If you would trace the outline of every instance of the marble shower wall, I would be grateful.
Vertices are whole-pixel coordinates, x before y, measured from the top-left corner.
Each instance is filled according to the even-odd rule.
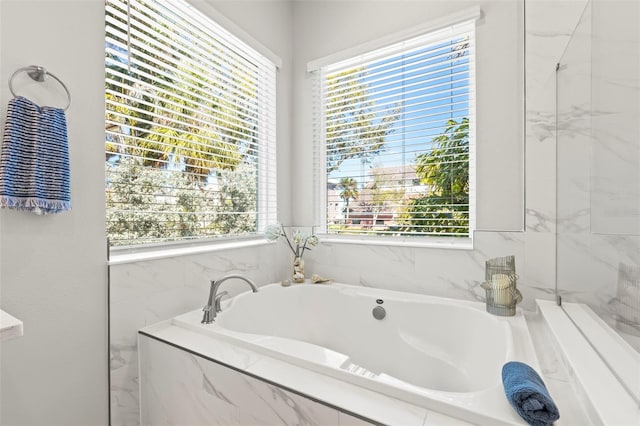
[[[124,264],[110,266],[110,326],[111,422],[113,426],[139,426],[139,390],[137,330],[143,327],[204,306],[207,300],[210,281],[228,273],[240,273],[252,279],[257,285],[263,285],[280,279],[278,266],[284,257],[283,253],[274,243],[260,246]],[[241,281],[231,280],[223,288],[233,295],[248,290]]]
[[[636,28],[640,16],[640,4],[632,1],[613,1],[591,0],[560,62],[562,66],[558,73],[558,143],[557,148],[558,180],[558,195],[557,280],[564,300],[586,303],[633,345],[640,349],[640,289],[619,294],[618,283],[620,264],[640,269],[640,123],[640,34]]]
[[[640,4],[636,1],[608,1],[596,0],[592,7],[592,108],[593,154],[591,184],[591,225],[593,233],[640,236],[640,125],[637,120],[640,115],[640,32],[637,27],[640,20]]]

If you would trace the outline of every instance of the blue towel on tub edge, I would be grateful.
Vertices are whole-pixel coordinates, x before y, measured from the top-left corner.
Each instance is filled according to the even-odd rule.
[[[551,397],[543,381],[533,368],[528,365],[521,362],[512,361],[507,363],[503,366],[502,373],[503,385],[507,399],[521,417],[529,424],[533,426],[544,426],[549,425],[560,418],[559,411]]]

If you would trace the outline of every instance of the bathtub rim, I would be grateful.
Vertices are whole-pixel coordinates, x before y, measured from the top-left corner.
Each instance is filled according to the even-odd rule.
[[[366,378],[350,375],[350,380],[344,380],[344,375],[349,373],[330,369],[305,362],[301,365],[299,360],[283,359],[282,354],[278,352],[265,352],[262,348],[258,351],[253,343],[240,340],[200,323],[201,314],[200,310],[195,310],[168,320],[171,326],[182,328],[244,350],[251,352],[301,368],[316,374],[338,380],[357,388],[378,393],[392,399],[402,401],[411,405],[468,422],[491,425],[515,425],[524,424],[521,419],[510,406],[505,398],[501,380],[492,387],[481,391],[463,393],[439,391],[418,394],[386,384],[372,387],[361,382]],[[511,330],[518,333],[521,347],[525,354],[510,358],[526,362],[538,371],[541,371],[523,313],[519,309],[516,317],[498,317],[485,312],[490,317],[499,322],[509,321],[518,325]],[[351,287],[357,290],[378,294],[394,294],[400,297],[421,298],[435,302],[468,305],[476,309],[484,309],[484,303],[475,301],[462,300],[390,290],[364,287],[338,283],[339,286]],[[192,319],[186,323],[182,320],[175,320],[191,314]],[[452,405],[451,398],[457,398],[457,404]],[[491,414],[497,411],[499,415]]]

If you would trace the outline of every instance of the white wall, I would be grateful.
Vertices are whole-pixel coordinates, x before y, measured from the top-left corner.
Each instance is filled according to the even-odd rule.
[[[0,116],[4,119],[10,94],[5,83],[16,68],[33,64],[44,66],[66,83],[73,97],[73,103],[67,114],[70,149],[72,211],[52,216],[36,216],[28,213],[2,210],[0,214],[0,307],[24,322],[24,336],[1,344],[0,424],[7,425],[104,425],[107,421],[106,257],[104,197],[104,53],[104,8],[102,0],[68,1],[1,0],[0,5],[0,59]],[[17,91],[42,104],[64,105],[64,98],[50,80],[44,86],[16,87]]]

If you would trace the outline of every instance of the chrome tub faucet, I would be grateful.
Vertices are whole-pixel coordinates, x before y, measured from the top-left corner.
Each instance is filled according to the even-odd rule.
[[[220,302],[222,297],[228,294],[228,291],[224,291],[218,295],[218,291],[222,283],[230,279],[236,278],[245,281],[251,288],[254,293],[258,292],[258,289],[254,283],[249,279],[241,275],[235,274],[230,274],[216,280],[212,280],[207,305],[203,308],[204,314],[203,318],[201,322],[207,324],[214,322],[217,313],[221,311]]]

